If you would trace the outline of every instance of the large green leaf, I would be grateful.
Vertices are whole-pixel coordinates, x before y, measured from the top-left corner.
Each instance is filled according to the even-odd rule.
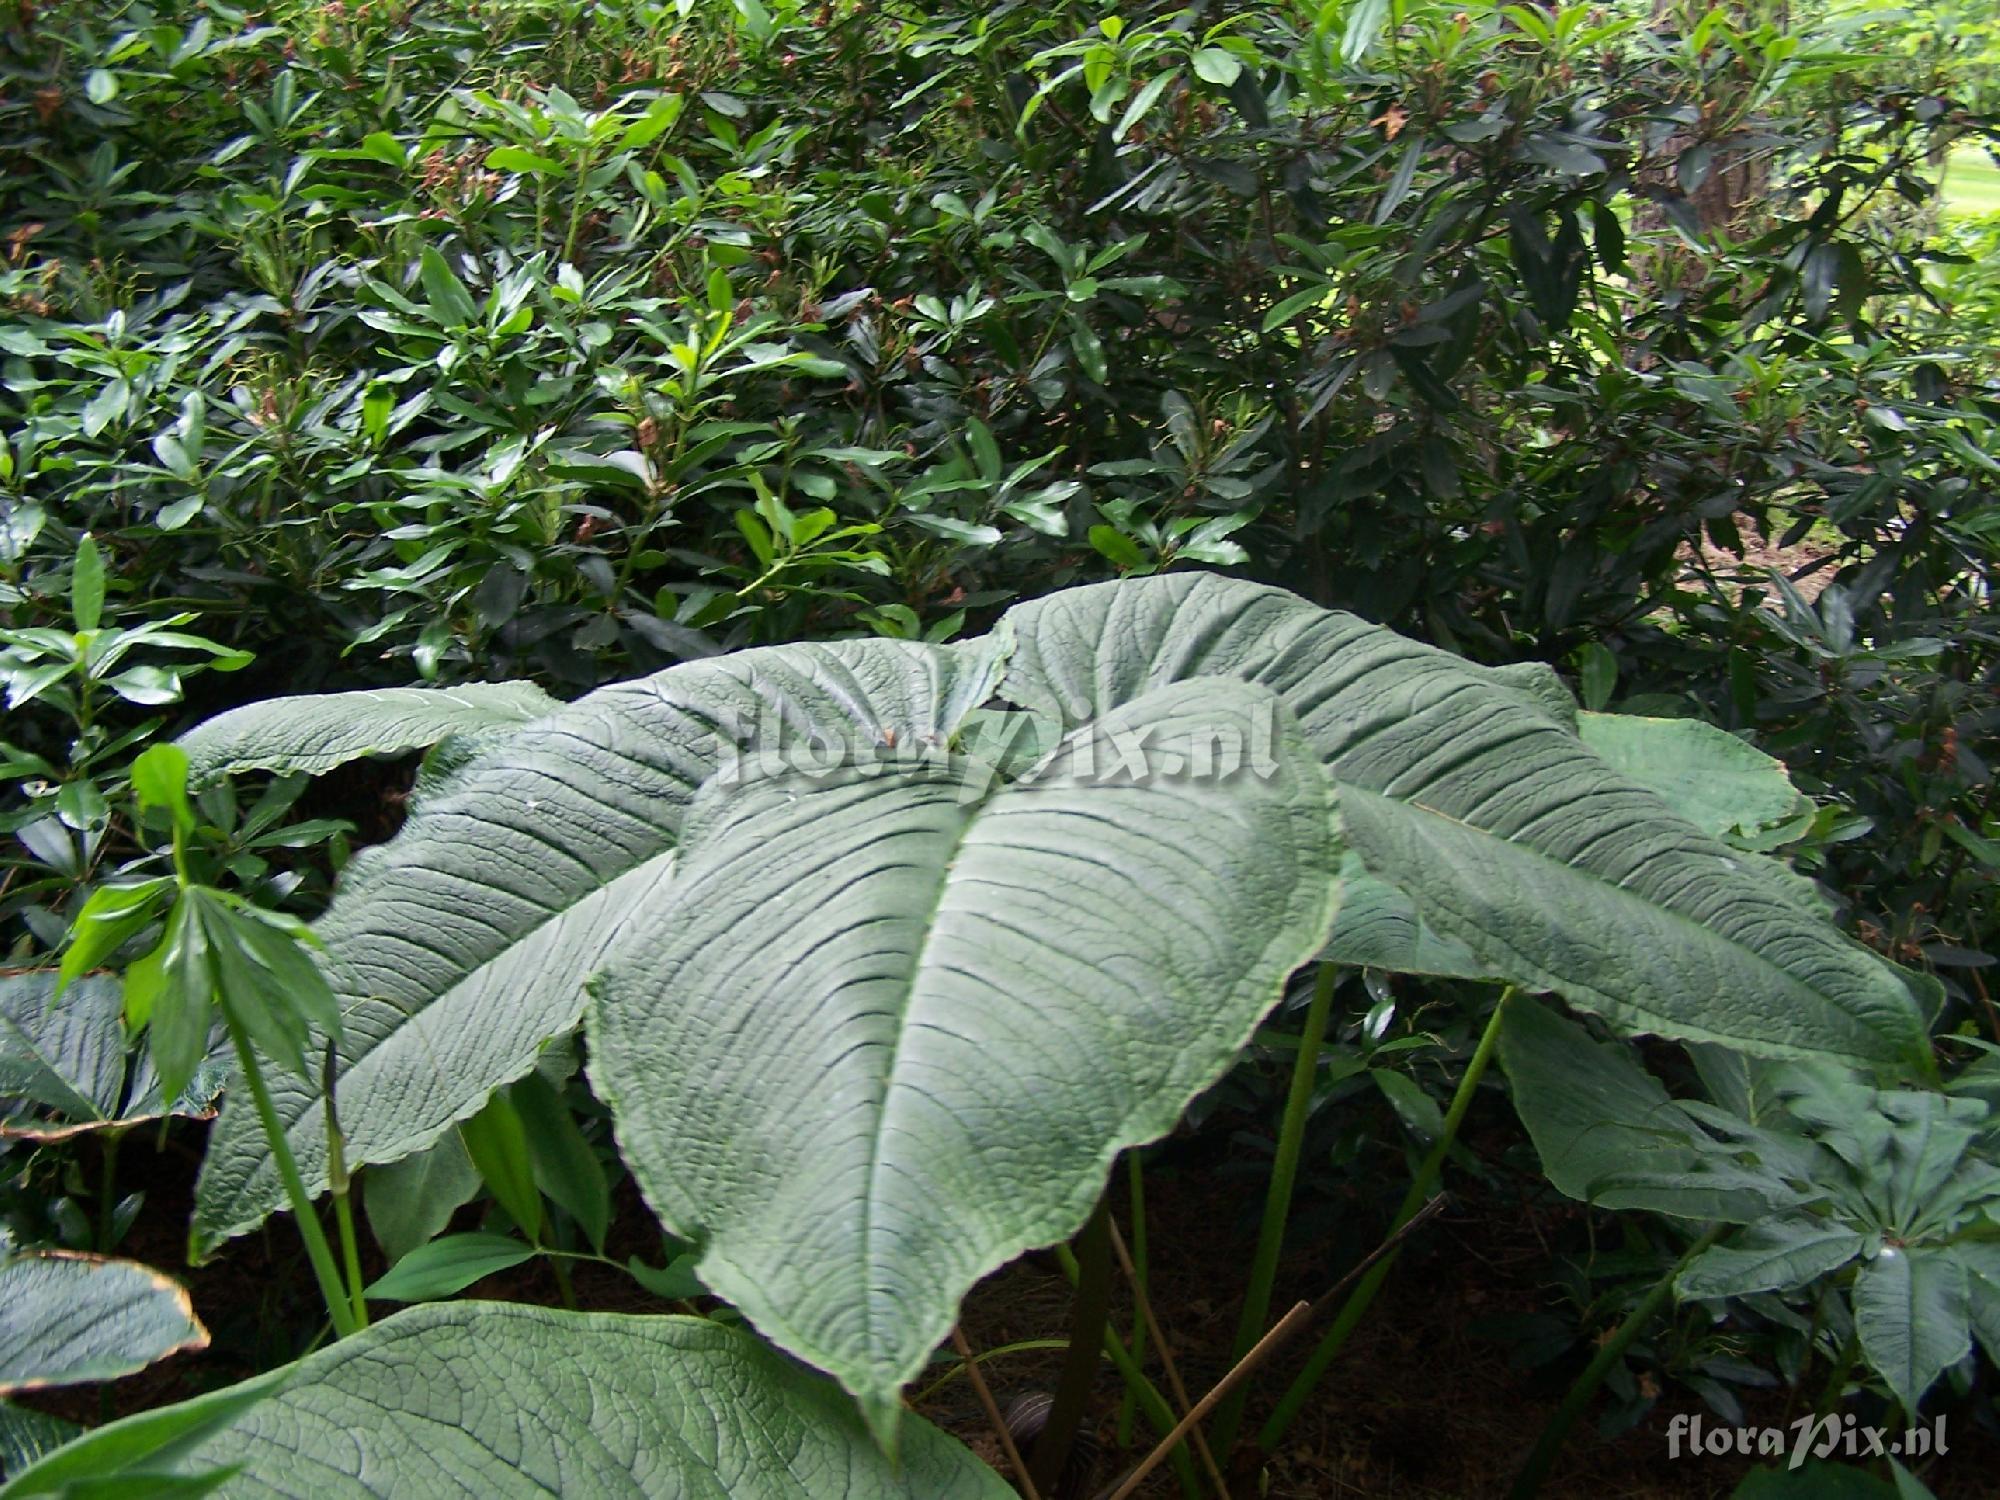
[[[967,781],[957,762],[816,778],[782,770],[735,787],[705,789],[690,818],[675,891],[646,936],[620,952],[599,982],[590,1015],[590,1071],[638,1184],[671,1232],[700,1245],[699,1276],[779,1344],[839,1377],[889,1438],[902,1384],[922,1368],[974,1281],[1023,1250],[1073,1234],[1096,1201],[1117,1151],[1170,1131],[1186,1102],[1226,1069],[1295,968],[1319,951],[1332,915],[1338,860],[1327,781],[1297,729],[1267,690],[1210,679],[1148,694],[1071,737],[1037,773],[998,788]],[[1212,730],[1248,742],[1270,731],[1268,765],[1192,771]]]
[[[563,705],[530,682],[514,681],[443,688],[404,687],[267,699],[217,716],[196,727],[177,742],[189,757],[191,783],[198,786],[224,775],[253,770],[319,775],[364,756],[393,756],[424,748],[454,736],[473,741],[504,734],[561,709]]]
[[[281,1372],[194,1402],[112,1423],[41,1459],[0,1491],[5,1500],[58,1493],[65,1483],[143,1464],[156,1472],[185,1474],[237,1468],[218,1493],[230,1497],[311,1497],[315,1500],[372,1500],[379,1496],[500,1500],[557,1495],[576,1500],[1007,1500],[1013,1491],[959,1443],[913,1418],[897,1464],[879,1453],[838,1388],[797,1368],[741,1332],[699,1319],[568,1313],[524,1305],[461,1302],[423,1306],[390,1318]]]
[[[115,1118],[123,1098],[126,1074],[126,1044],[121,1022],[122,985],[109,976],[87,976],[70,987],[60,1002],[55,999],[57,972],[51,969],[0,976],[0,1096],[25,1100],[72,1120],[106,1120]]]
[[[1659,793],[1674,811],[1709,833],[1752,832],[1808,809],[1810,805],[1791,783],[1784,765],[1730,733],[1701,721],[1584,712],[1577,717],[1581,740],[1616,770]]]
[[[447,1131],[429,1148],[391,1164],[376,1167],[367,1172],[362,1199],[369,1224],[387,1260],[392,1264],[442,1232],[458,1209],[478,1192],[479,1178],[456,1131]]]
[[[1971,1342],[1968,1272],[1952,1247],[1886,1244],[1858,1271],[1853,1288],[1855,1325],[1867,1363],[1882,1375],[1909,1412],[1914,1414],[1922,1397],[1941,1373],[1969,1353]]]
[[[1910,989],[1896,971],[1809,914],[1726,846],[1675,814],[1655,792],[1619,774],[1575,735],[1531,678],[1491,672],[1348,615],[1322,610],[1284,591],[1208,574],[1187,573],[1069,590],[1014,608],[1004,620],[1016,638],[1002,693],[1021,706],[1079,724],[1164,683],[1207,674],[1264,682],[1282,694],[1336,779],[1347,837],[1373,874],[1410,895],[1422,920],[1466,945],[1494,974],[1554,992],[1629,1029],[1726,1043],[1762,1053],[1929,1067],[1924,1028]]]
[[[596,692],[486,748],[418,804],[396,839],[356,856],[317,931],[343,1012],[337,1089],[349,1165],[392,1163],[425,1148],[533,1065],[543,1045],[574,1027],[584,1002],[583,983],[623,932],[656,925],[683,813],[696,788],[740,754],[779,753],[834,759],[945,743],[971,709],[990,696],[998,670],[993,646],[945,647],[874,640],[755,650],[685,665]],[[224,1107],[198,1187],[194,1235],[202,1247],[253,1227],[284,1200],[256,1115],[235,1101]],[[273,1077],[272,1095],[305,1179],[315,1192],[325,1185],[324,1102],[317,1078]]]
[[[88,974],[55,998],[56,969],[0,975],[0,1095],[20,1105],[0,1121],[0,1135],[48,1140],[155,1119],[167,1113],[199,1118],[210,1116],[226,1072],[223,1037],[214,1036],[208,1058],[198,1065],[187,1087],[169,1106],[148,1054],[130,1055],[123,1022],[123,990],[118,979]]]
[[[1972,1329],[1990,1360],[2000,1362],[2000,1244],[1967,1239],[1953,1246],[1953,1252],[1964,1268],[1967,1277],[1968,1315]]]
[[[0,1395],[50,1386],[121,1378],[175,1352],[206,1347],[209,1335],[194,1315],[186,1290],[173,1280],[137,1262],[61,1252],[23,1254],[0,1263]]]
[[[1780,1216],[1751,1226],[1725,1245],[1711,1246],[1694,1259],[1676,1278],[1676,1293],[1683,1299],[1733,1297],[1802,1286],[1849,1263],[1866,1249],[1869,1237],[1843,1224],[1822,1222],[1803,1215]]]
[[[1643,1209],[1687,1218],[1746,1223],[1771,1210],[1773,1197],[1784,1197],[1783,1185],[1773,1180],[1764,1190],[1710,1169],[1717,1152],[1696,1123],[1639,1064],[1629,1045],[1594,1041],[1581,1027],[1523,996],[1508,1005],[1497,1045],[1516,1108],[1552,1185],[1568,1196],[1613,1209]]]
[[[1343,855],[1340,910],[1322,959],[1335,963],[1413,974],[1474,979],[1491,978],[1489,971],[1462,942],[1438,934],[1422,920],[1408,895],[1367,872],[1358,854],[1350,850]]]

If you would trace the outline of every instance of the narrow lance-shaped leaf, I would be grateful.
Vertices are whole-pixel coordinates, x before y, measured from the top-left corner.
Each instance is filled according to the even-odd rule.
[[[1284,697],[1337,782],[1347,837],[1372,873],[1410,895],[1424,921],[1466,945],[1493,973],[1564,997],[1625,1027],[1781,1056],[1825,1056],[1871,1065],[1931,1067],[1921,1015],[1903,976],[1797,904],[1728,848],[1671,811],[1657,794],[1617,773],[1576,736],[1530,679],[1488,671],[1348,615],[1319,609],[1284,591],[1211,575],[1173,575],[1074,589],[1015,607],[1002,622],[1016,637],[1003,692],[1022,706],[1082,723],[1161,684],[1208,674],[1267,683]]]
[[[367,1500],[386,1495],[442,1500],[540,1500],[551,1495],[669,1500],[1008,1500],[1012,1490],[958,1442],[913,1417],[897,1464],[878,1452],[838,1388],[795,1367],[742,1332],[698,1318],[569,1313],[526,1305],[456,1302],[412,1308],[269,1376],[194,1401],[117,1421],[45,1456],[0,1489],[0,1500],[64,1493],[64,1486],[139,1466],[174,1475],[234,1470],[227,1496]]]
[[[508,1095],[525,1128],[533,1178],[539,1189],[573,1218],[591,1244],[601,1250],[611,1215],[610,1188],[602,1166],[577,1125],[559,1090],[539,1073],[532,1072],[510,1087]]]
[[[492,1274],[520,1264],[537,1254],[534,1247],[513,1236],[480,1231],[446,1236],[412,1250],[365,1290],[369,1300],[418,1302],[445,1298]]]
[[[1676,1292],[1682,1299],[1731,1297],[1801,1286],[1846,1265],[1867,1247],[1867,1237],[1844,1225],[1792,1214],[1751,1225],[1726,1244],[1712,1246],[1691,1262],[1676,1280]]]
[[[1955,1255],[1965,1269],[1968,1294],[1968,1315],[1972,1329],[1989,1359],[2000,1361],[2000,1245],[1968,1239],[1953,1247]]]
[[[459,1132],[474,1167],[497,1203],[530,1239],[540,1240],[543,1216],[541,1193],[535,1180],[526,1129],[505,1092],[496,1092],[481,1110],[462,1124]]]
[[[317,931],[342,1010],[337,1077],[348,1165],[389,1164],[424,1148],[533,1066],[546,1043],[574,1028],[584,1001],[583,984],[624,932],[655,925],[683,813],[696,788],[741,747],[781,748],[837,760],[856,748],[946,743],[969,711],[990,696],[998,673],[995,643],[949,647],[874,640],[756,650],[694,663],[599,691],[485,749],[419,802],[396,839],[356,856]],[[284,1199],[255,1115],[235,1101],[224,1106],[198,1186],[195,1225],[198,1247],[250,1229]],[[324,1102],[318,1079],[273,1077],[272,1097],[309,1188],[325,1186]]]
[[[975,1280],[1023,1250],[1073,1234],[1096,1201],[1116,1152],[1170,1131],[1187,1101],[1221,1074],[1279,995],[1285,975],[1319,951],[1332,915],[1338,860],[1327,781],[1290,718],[1264,689],[1211,679],[1150,694],[1072,737],[1042,771],[996,790],[968,784],[962,764],[857,769],[820,778],[779,768],[737,786],[711,785],[697,800],[672,897],[645,934],[609,964],[590,1012],[590,1071],[638,1184],[671,1232],[700,1246],[700,1278],[782,1346],[834,1374],[861,1399],[878,1433],[892,1439],[901,1385],[921,1370]],[[1234,775],[1197,769],[1214,733],[1251,751]]]

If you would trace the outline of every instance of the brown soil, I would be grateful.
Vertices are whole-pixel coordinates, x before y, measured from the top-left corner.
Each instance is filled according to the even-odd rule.
[[[1747,514],[1734,517],[1745,550],[1740,557],[1733,550],[1718,546],[1704,535],[1698,545],[1685,543],[1680,554],[1688,580],[1696,580],[1703,571],[1710,573],[1733,597],[1745,587],[1760,587],[1770,592],[1769,575],[1773,570],[1792,580],[1799,593],[1809,601],[1815,600],[1835,575],[1832,565],[1805,571],[1831,554],[1831,549],[1809,536],[1787,548],[1765,538]]]

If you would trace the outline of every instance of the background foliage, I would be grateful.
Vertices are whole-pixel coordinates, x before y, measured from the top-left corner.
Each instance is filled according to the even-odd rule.
[[[1989,998],[2000,831],[1993,790],[2000,312],[1994,221],[1947,211],[1940,181],[1974,208],[2000,124],[1990,20],[1963,4],[1904,15],[1776,4],[1430,5],[1404,0],[1226,5],[710,3],[5,2],[0,37],[0,679],[0,953],[21,964],[55,948],[89,890],[152,857],[128,768],[147,744],[221,708],[295,690],[527,677],[565,699],[602,682],[745,644],[862,634],[938,639],[979,632],[1011,601],[1103,577],[1203,566],[1275,582],[1489,663],[1552,662],[1591,708],[1706,718],[1782,759],[1817,807],[1744,842],[1792,852],[1864,942],[1943,981],[1942,1033],[2000,1041]],[[259,904],[312,914],[348,849],[395,826],[395,786],[313,795],[286,781],[203,794],[203,869]],[[1401,1053],[1377,1121],[1318,1126],[1358,1175],[1368,1129],[1423,1117],[1463,1047]],[[62,1214],[37,1195],[20,1221],[45,1238]],[[1269,1081],[1249,1069],[1230,1100],[1261,1109]],[[1387,1034],[1368,1013],[1348,1040],[1368,1054]],[[1322,1103],[1373,1088],[1359,1068]]]

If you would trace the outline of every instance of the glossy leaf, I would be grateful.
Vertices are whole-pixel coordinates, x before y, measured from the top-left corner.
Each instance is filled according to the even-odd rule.
[[[477,1232],[447,1236],[416,1248],[397,1261],[388,1272],[365,1289],[368,1299],[417,1303],[447,1297],[492,1274],[523,1263],[536,1255],[534,1247],[512,1236]]]
[[[100,626],[106,590],[106,572],[99,546],[91,534],[85,533],[79,540],[72,568],[71,583],[71,612],[74,625],[79,632],[95,631]]]
[[[592,1245],[601,1250],[611,1218],[610,1188],[602,1166],[580,1130],[559,1090],[538,1072],[531,1072],[508,1089],[508,1096],[524,1126],[533,1180],[542,1193],[565,1210],[574,1220]]]
[[[496,1092],[479,1112],[462,1123],[458,1131],[475,1170],[502,1209],[531,1240],[540,1240],[543,1216],[540,1191],[536,1183],[526,1129],[505,1092]]]

